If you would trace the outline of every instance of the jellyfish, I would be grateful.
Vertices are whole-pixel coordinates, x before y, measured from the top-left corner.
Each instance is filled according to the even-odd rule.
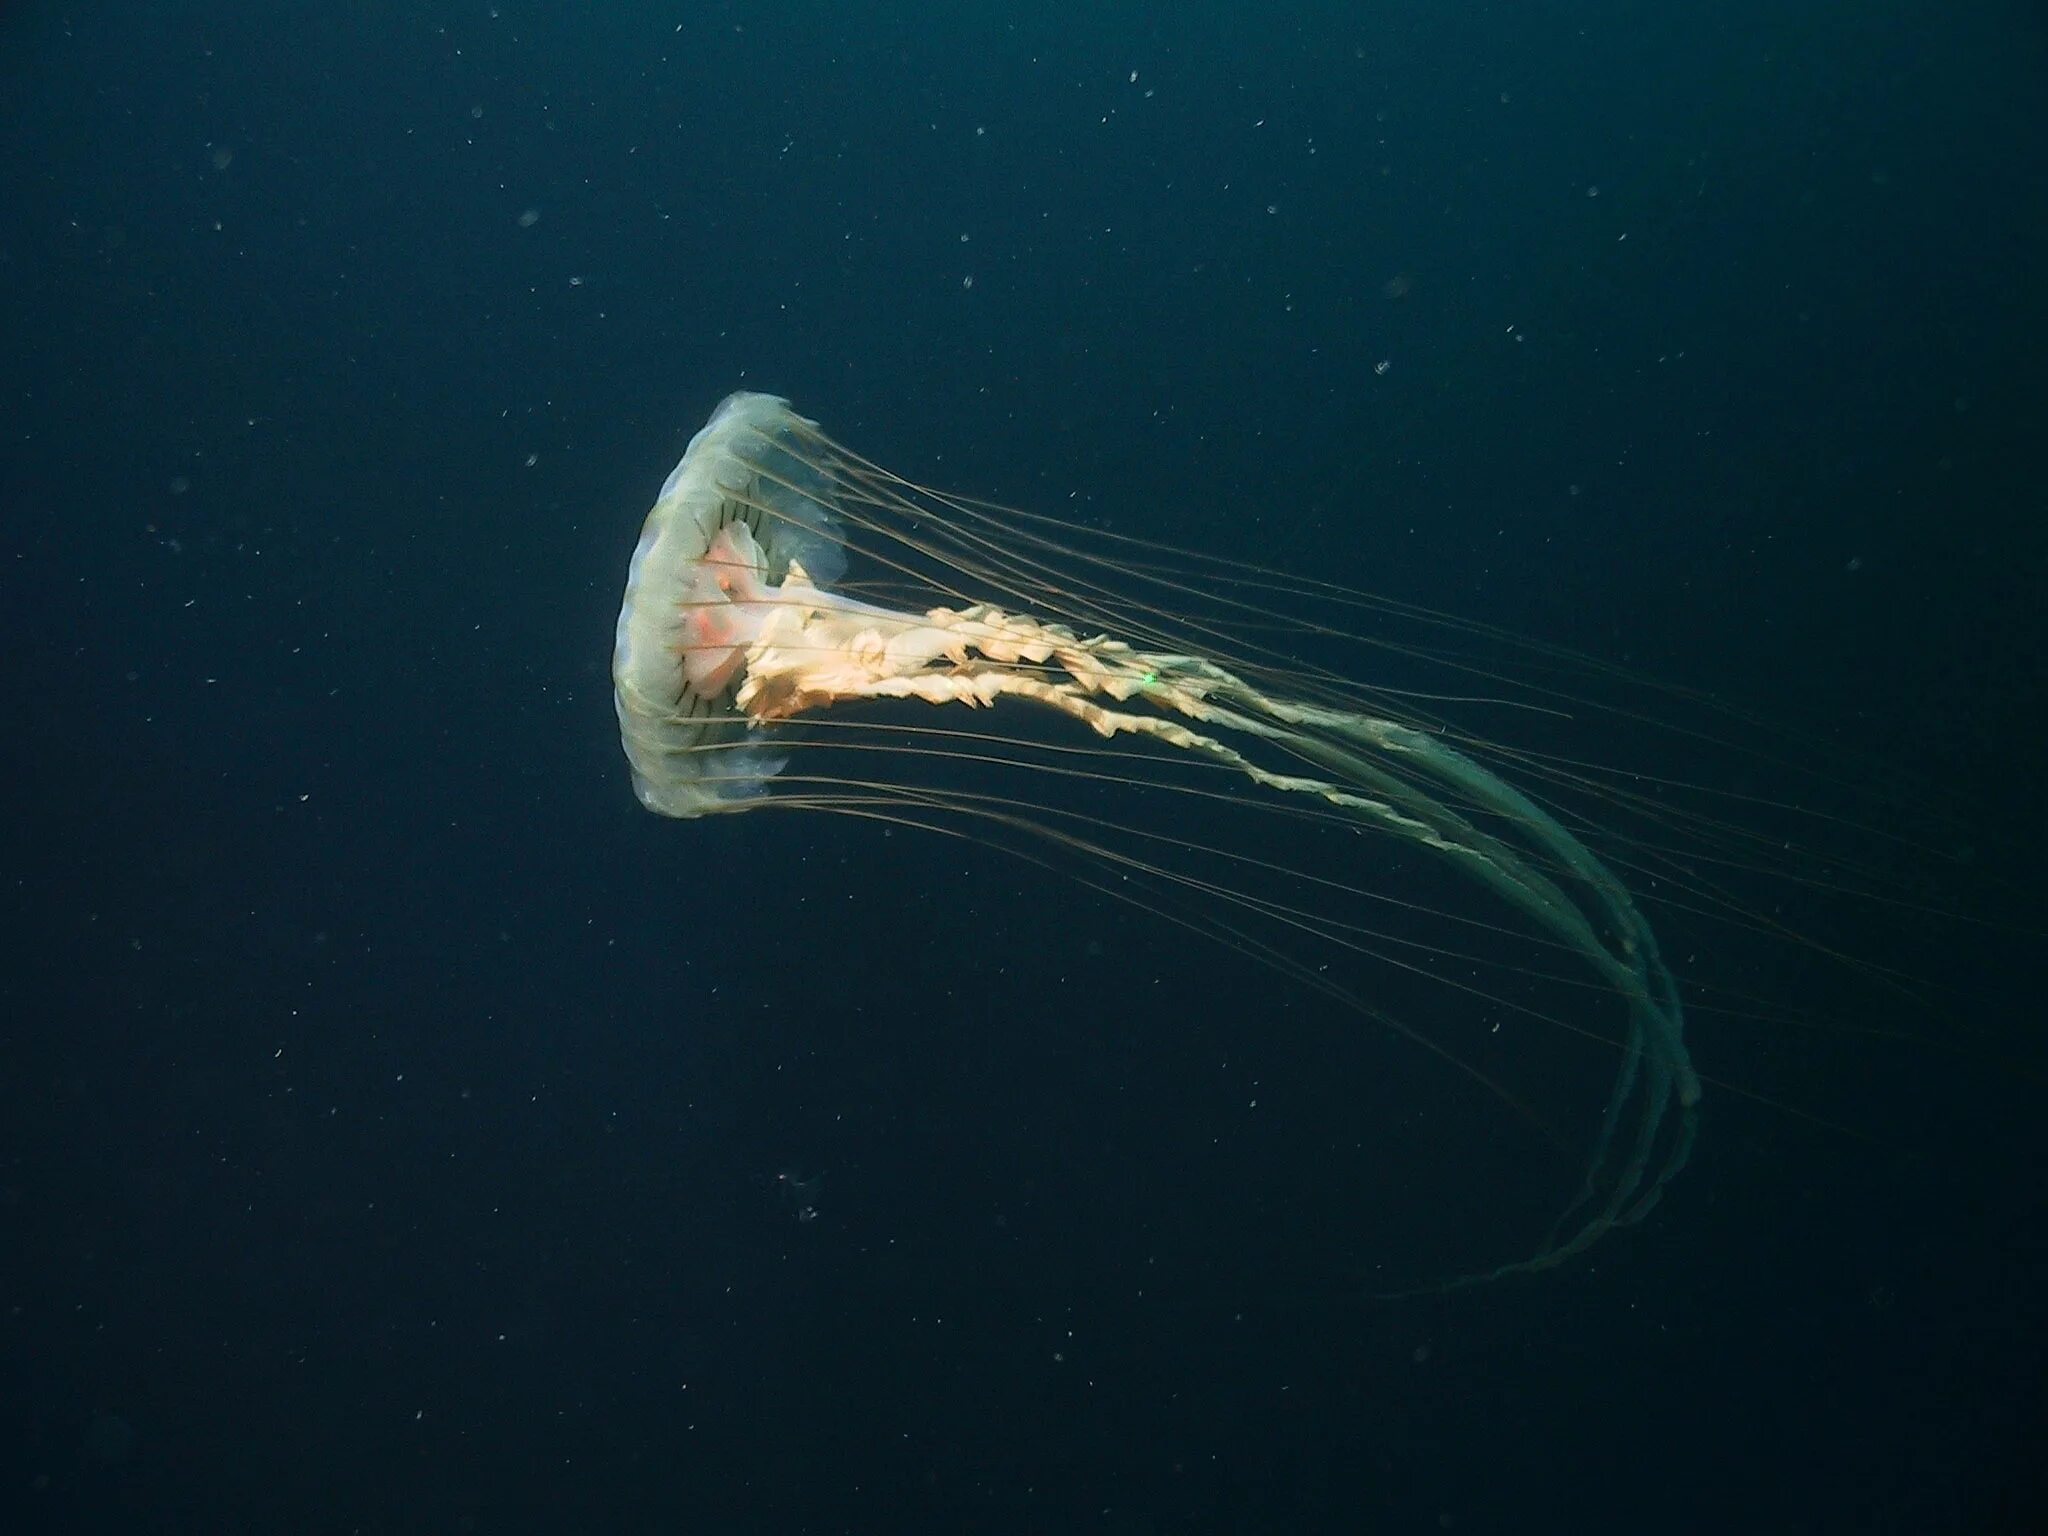
[[[616,709],[635,794],[649,811],[680,819],[769,808],[837,812],[1047,851],[1089,883],[1234,947],[1343,1005],[1431,1043],[1304,953],[1304,942],[1375,955],[1414,971],[1431,963],[1355,915],[1356,898],[1389,899],[1344,864],[1379,872],[1404,849],[1517,925],[1573,983],[1608,996],[1618,1059],[1579,1189],[1537,1251],[1472,1278],[1550,1269],[1647,1214],[1688,1160],[1702,1088],[1688,1052],[1680,990],[1629,887],[1559,812],[1497,773],[1462,736],[1358,680],[1297,658],[1284,606],[1289,591],[1340,591],[1249,563],[1218,560],[924,488],[844,448],[779,397],[741,392],[721,402],[660,489],[631,560],[612,658]],[[1177,812],[1149,827],[1102,812],[1095,790],[1156,787]],[[1205,829],[1247,807],[1288,825],[1231,843]],[[1024,788],[977,789],[985,771]],[[1491,929],[1487,912],[1460,919]]]

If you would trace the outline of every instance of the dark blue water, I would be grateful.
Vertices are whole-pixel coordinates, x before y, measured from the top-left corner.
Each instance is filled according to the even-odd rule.
[[[2025,4],[1525,5],[358,4],[335,10],[217,1],[182,8],[13,5],[0,14],[0,761],[12,813],[0,867],[0,1529],[70,1531],[1984,1531],[2031,1528],[2043,1495],[2040,780],[2048,498],[2040,463],[2048,31]],[[610,709],[610,631],[639,518],[688,435],[729,389],[784,392],[850,445],[923,481],[1376,591],[1590,652],[1800,734],[1766,764],[1727,748],[1748,729],[1698,698],[1665,696],[1712,748],[1594,711],[1571,749],[1750,795],[1754,816],[1862,853],[1890,908],[1745,874],[1740,898],[1851,960],[1660,917],[1682,974],[1799,1013],[1800,1027],[1695,1014],[1707,1100],[1698,1154],[1651,1219],[1557,1273],[1390,1302],[1371,1294],[1530,1252],[1577,1164],[1435,1059],[1142,917],[996,854],[822,816],[664,823],[633,803]],[[1582,1143],[1612,1064],[1548,1041],[1526,1063]]]

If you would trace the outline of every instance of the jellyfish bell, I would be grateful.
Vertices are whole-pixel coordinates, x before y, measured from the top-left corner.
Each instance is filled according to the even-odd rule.
[[[649,810],[677,818],[741,808],[761,795],[783,761],[729,699],[780,585],[794,566],[829,584],[844,565],[830,507],[831,490],[797,454],[797,437],[816,431],[772,396],[741,393],[727,398],[693,439],[658,494],[631,560],[615,637],[613,672],[615,704],[636,793]]]
[[[923,488],[857,455],[773,396],[736,393],[718,407],[661,488],[631,561],[613,654],[616,707],[636,795],[648,809],[676,819],[764,808],[831,812],[975,837],[1022,852],[1246,955],[1339,1005],[1404,1033],[1494,1088],[1492,1076],[1387,1010],[1322,961],[1346,953],[1467,996],[1495,1013],[1544,1020],[1612,1047],[1613,1068],[1577,1192],[1537,1251],[1475,1278],[1549,1268],[1646,1215],[1688,1160],[1702,1096],[1678,985],[1630,884],[1706,905],[1719,899],[1711,882],[1662,847],[1615,857],[1595,823],[1562,801],[1588,783],[1587,767],[1570,756],[1507,751],[1446,725],[1426,706],[1296,654],[1340,632],[1294,611],[1315,600],[1347,611],[1363,597],[1324,582],[1147,543]],[[1375,913],[1423,908],[1474,939],[1424,943]],[[1153,821],[1104,811],[1100,793],[1139,795],[1170,809]],[[1568,990],[1571,1007],[1530,1003],[1517,990],[1523,977]],[[1743,857],[1743,832],[1702,831],[1724,863]],[[1431,887],[1427,899],[1386,887],[1396,876]],[[1650,794],[1629,790],[1623,809],[1654,814]],[[1513,764],[1537,792],[1518,787],[1494,763]],[[1496,986],[1470,979],[1488,965],[1510,979]]]

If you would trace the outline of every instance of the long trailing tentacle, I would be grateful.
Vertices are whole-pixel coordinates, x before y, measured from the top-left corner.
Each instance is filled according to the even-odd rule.
[[[835,598],[813,586],[795,565],[748,655],[737,708],[763,725],[850,700],[892,698],[987,707],[1004,698],[1031,701],[1080,722],[1101,736],[1138,735],[1231,768],[1268,791],[1315,798],[1365,826],[1430,848],[1579,954],[1627,1004],[1626,1046],[1580,1194],[1538,1254],[1476,1278],[1551,1267],[1648,1212],[1691,1153],[1701,1089],[1683,1038],[1683,1005],[1653,933],[1620,880],[1555,817],[1484,767],[1427,734],[1401,722],[1271,696],[1204,658],[1149,651],[986,605],[898,614]],[[1268,766],[1245,749],[1254,740],[1277,749],[1310,772]]]

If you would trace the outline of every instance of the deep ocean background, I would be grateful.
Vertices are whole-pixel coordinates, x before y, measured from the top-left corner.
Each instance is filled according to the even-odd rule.
[[[1024,4],[49,4],[0,9],[0,783],[0,1528],[9,1531],[1980,1531],[2039,1528],[2043,1433],[2042,806],[2048,24],[2020,2]],[[1786,1062],[1754,1031],[1695,1032],[1710,1099],[1697,1157],[1653,1218],[1558,1274],[1388,1303],[1359,1274],[1446,1274],[1527,1251],[1546,1214],[1461,1159],[1520,1130],[1423,1055],[1205,956],[1194,970],[1141,919],[995,854],[797,815],[666,824],[633,803],[618,750],[606,669],[623,568],[653,490],[716,400],[740,386],[777,391],[881,463],[947,487],[1391,593],[1620,661],[1850,753],[1953,831],[1927,900],[1979,918],[1930,935],[1943,1015],[1858,1016]],[[1361,1138],[1426,1104],[1437,1120],[1409,1158],[1367,1158]],[[1627,721],[1599,718],[1587,756],[1628,757]],[[1379,1229],[1380,1185],[1431,1219]]]

